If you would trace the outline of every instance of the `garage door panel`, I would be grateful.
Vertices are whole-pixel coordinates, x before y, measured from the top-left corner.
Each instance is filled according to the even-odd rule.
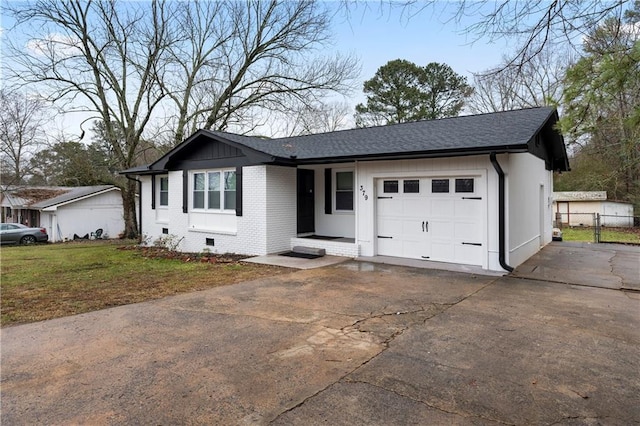
[[[378,235],[394,237],[398,237],[402,235],[403,223],[403,219],[395,217],[386,217],[379,221]]]
[[[450,217],[454,215],[454,200],[448,199],[432,199],[430,203],[431,207],[431,216],[435,215],[439,216]]]
[[[476,219],[482,215],[483,211],[483,203],[479,200],[468,200],[460,199],[455,201],[455,206],[454,213],[456,217],[468,217]]]
[[[397,205],[398,204],[394,203],[392,199],[379,199],[377,203],[377,211],[378,215],[386,216],[387,215],[393,215],[395,209],[397,212]]]
[[[392,239],[382,238],[378,238],[378,253],[381,255],[395,255],[392,253],[399,253],[402,249],[401,241],[397,239]]]
[[[455,246],[454,260],[459,263],[470,264],[477,264],[477,259],[480,258],[483,252],[483,248],[481,246],[467,245],[460,244]]]
[[[450,219],[445,220],[437,219],[433,219],[429,221],[429,232],[431,237],[435,239],[439,238],[442,239],[450,239],[454,231],[454,221]]]
[[[402,199],[402,212],[405,212],[406,215],[410,217],[419,217],[425,215],[429,213],[426,208],[424,200],[422,197],[411,197],[413,198]]]
[[[430,259],[437,261],[451,261],[454,256],[454,247],[452,243],[448,242],[438,242],[436,241],[431,244],[431,254]]]
[[[411,241],[405,240],[402,246],[402,257],[413,258],[422,258],[422,256],[426,256],[427,254],[424,249],[424,242],[419,240],[415,240]]]
[[[454,228],[454,232],[453,234],[456,241],[476,242],[480,242],[482,238],[482,231],[476,222],[468,222],[456,221]]]
[[[422,232],[422,222],[418,219],[413,219],[411,220],[407,220],[403,221],[402,228],[402,234],[410,238],[414,237],[418,235]]]

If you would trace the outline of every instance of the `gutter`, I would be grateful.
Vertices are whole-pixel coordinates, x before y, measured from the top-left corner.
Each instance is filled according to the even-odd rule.
[[[127,174],[124,176],[129,180],[134,181],[138,183],[138,191],[139,195],[138,206],[138,244],[142,244],[142,181],[131,177]],[[135,193],[134,195],[134,203],[135,201]]]
[[[499,263],[502,268],[509,272],[513,272],[514,268],[507,264],[505,259],[506,253],[506,243],[505,220],[505,213],[506,209],[505,200],[505,174],[497,160],[496,156],[496,152],[490,152],[490,160],[498,175],[499,180],[498,183],[498,192],[499,190],[498,198],[499,204],[498,208],[499,220]]]

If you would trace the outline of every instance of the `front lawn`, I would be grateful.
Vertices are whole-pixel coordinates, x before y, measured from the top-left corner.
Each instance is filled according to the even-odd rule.
[[[197,256],[188,261],[157,256],[157,251],[150,256],[148,251],[133,249],[133,243],[129,242],[126,248],[122,242],[93,241],[29,246],[4,247],[0,250],[1,262],[0,284],[1,298],[1,326],[50,319],[163,297],[168,295],[205,289],[292,271],[286,268],[245,263],[229,258],[222,258],[216,263],[202,262]]]

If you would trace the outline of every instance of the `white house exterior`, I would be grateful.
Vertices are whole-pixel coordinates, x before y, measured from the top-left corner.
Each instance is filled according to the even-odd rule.
[[[606,191],[576,191],[572,192],[553,192],[553,210],[563,225],[570,226],[594,226],[593,219],[595,214],[600,214],[600,225],[610,227],[633,227],[633,219],[634,211],[631,203],[608,200]]]
[[[210,251],[262,255],[286,251],[295,246],[323,248],[330,254],[352,257],[365,256],[390,256],[474,265],[493,271],[511,270],[551,241],[552,216],[552,170],[569,170],[562,137],[552,129],[558,114],[551,108],[530,109],[272,140],[265,140],[219,132],[199,131],[154,164],[122,172],[141,180],[142,232],[152,241],[164,235],[173,235],[182,240],[178,249],[188,252]]]
[[[123,207],[120,189],[112,185],[100,185],[96,186],[68,187],[30,187],[16,188],[5,192],[2,205],[6,210],[5,215],[6,220],[25,223],[27,221],[32,226],[46,227],[50,242],[56,242],[73,239],[75,235],[82,237],[90,235],[99,229],[103,230],[103,238],[117,238],[124,230]],[[9,211],[21,213],[10,216],[6,216]]]

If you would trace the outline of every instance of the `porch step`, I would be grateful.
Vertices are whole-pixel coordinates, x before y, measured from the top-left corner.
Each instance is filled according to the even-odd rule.
[[[292,250],[295,253],[307,254],[319,256],[325,256],[326,252],[326,250],[322,248],[317,248],[301,246],[294,246]]]

